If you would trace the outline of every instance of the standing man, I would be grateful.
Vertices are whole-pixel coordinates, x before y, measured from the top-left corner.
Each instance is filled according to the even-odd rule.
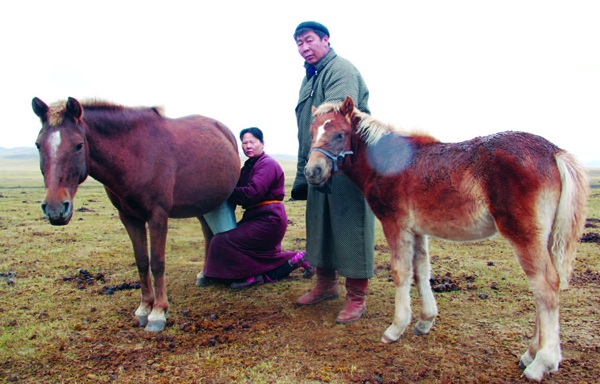
[[[297,119],[299,147],[296,177],[292,189],[292,198],[296,200],[307,200],[306,211],[306,229],[307,235],[306,254],[310,264],[317,267],[317,283],[315,288],[297,299],[297,305],[310,305],[337,298],[339,292],[337,273],[345,277],[346,303],[336,319],[337,323],[346,323],[359,319],[366,311],[366,297],[368,281],[374,274],[374,216],[360,190],[343,174],[336,174],[331,177],[327,190],[318,190],[307,183],[304,173],[311,145],[309,129],[313,119],[312,106],[316,107],[324,102],[343,101],[348,95],[353,98],[357,108],[366,113],[370,113],[368,106],[369,91],[361,75],[352,63],[336,54],[329,44],[330,33],[324,25],[313,21],[300,23],[295,31],[294,36],[299,53],[305,60],[306,75],[302,82],[299,94],[299,100],[295,110]]]

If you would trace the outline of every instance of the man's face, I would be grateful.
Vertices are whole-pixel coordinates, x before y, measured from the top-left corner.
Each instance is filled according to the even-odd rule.
[[[328,41],[329,37],[325,35],[322,40],[315,32],[309,31],[297,37],[296,39],[298,51],[305,61],[311,64],[315,64],[325,56],[329,51]]]

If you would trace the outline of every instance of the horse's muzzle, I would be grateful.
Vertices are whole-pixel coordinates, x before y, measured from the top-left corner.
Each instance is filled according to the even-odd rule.
[[[66,200],[61,203],[49,203],[45,201],[41,204],[41,208],[44,215],[48,220],[51,225],[67,225],[70,221],[72,217],[73,212],[72,207],[72,203],[70,200]]]
[[[314,161],[314,162],[307,164],[304,170],[305,177],[310,184],[319,187],[325,184],[327,180],[328,173],[324,170],[322,165],[318,161]]]

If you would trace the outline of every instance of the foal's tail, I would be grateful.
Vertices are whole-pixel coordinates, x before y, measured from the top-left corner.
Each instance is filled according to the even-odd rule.
[[[581,164],[570,154],[564,151],[558,151],[555,156],[562,183],[560,198],[553,226],[549,244],[550,253],[560,278],[560,289],[567,289],[572,270],[572,264],[575,258],[577,244],[583,232],[586,219],[586,205],[589,194],[589,184],[587,172]]]

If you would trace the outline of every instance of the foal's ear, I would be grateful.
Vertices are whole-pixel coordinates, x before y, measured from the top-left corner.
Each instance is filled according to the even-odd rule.
[[[349,116],[353,113],[354,109],[354,103],[353,99],[349,96],[348,95],[340,107],[340,111],[344,116]]]
[[[36,97],[35,96],[32,100],[32,107],[35,114],[40,118],[42,122],[45,122],[47,118],[47,113],[49,109],[49,107],[40,99]]]
[[[311,109],[313,115],[315,115],[315,113],[317,109],[314,105],[313,105]]]
[[[66,114],[71,117],[75,120],[79,120],[82,118],[83,114],[83,109],[79,101],[74,98],[70,97],[69,96],[66,105]]]

